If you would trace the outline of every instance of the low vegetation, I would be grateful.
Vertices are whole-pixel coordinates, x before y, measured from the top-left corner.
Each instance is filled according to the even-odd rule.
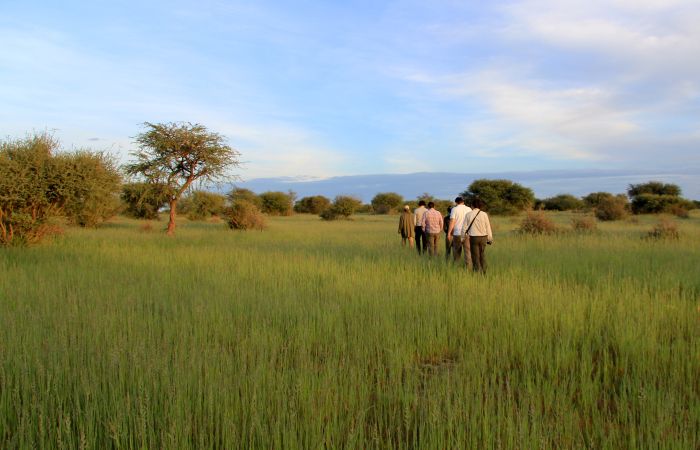
[[[555,233],[544,239],[525,239],[513,231],[519,221],[492,215],[498,245],[488,248],[489,275],[475,278],[440,258],[429,262],[400,245],[394,216],[373,216],[322,224],[315,216],[271,217],[267,233],[233,233],[220,224],[179,220],[177,238],[140,231],[144,221],[120,219],[99,229],[70,228],[54,245],[0,250],[0,448],[586,448],[697,448],[700,444],[700,309],[700,215],[677,223],[682,238],[659,241],[640,238],[657,219],[638,215],[638,224],[602,221],[596,234]],[[558,227],[569,226],[571,213],[546,213]]]

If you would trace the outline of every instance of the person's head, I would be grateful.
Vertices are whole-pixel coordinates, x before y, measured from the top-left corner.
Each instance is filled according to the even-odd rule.
[[[475,198],[472,203],[473,207],[477,209],[483,209],[485,205],[483,201],[479,198]]]
[[[447,212],[448,214],[451,213],[451,212],[453,208],[454,207],[450,206],[447,208]]]
[[[434,202],[430,201],[432,202],[427,203],[429,204],[427,205],[428,209],[430,209],[434,208]]]
[[[426,204],[427,203],[423,200],[420,200],[418,204],[420,206],[425,206]]]
[[[409,205],[405,205],[404,207],[404,211],[409,212],[410,210],[410,209]]]
[[[455,202],[458,206],[459,205],[464,203],[464,199],[460,196],[459,196],[455,198]]]

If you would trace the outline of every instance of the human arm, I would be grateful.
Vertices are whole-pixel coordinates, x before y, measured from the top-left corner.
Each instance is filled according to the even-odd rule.
[[[493,241],[493,235],[490,223],[490,220],[487,214],[485,213],[484,212],[485,217],[487,232],[487,239],[488,243],[494,242]]]

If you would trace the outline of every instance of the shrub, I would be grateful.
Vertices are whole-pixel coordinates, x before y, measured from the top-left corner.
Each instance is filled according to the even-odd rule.
[[[484,201],[489,211],[493,214],[513,215],[529,208],[534,204],[535,198],[532,190],[512,181],[503,179],[495,180],[483,179],[479,179],[470,184],[469,188],[460,195],[465,198],[465,203],[470,204],[477,197]]]
[[[593,192],[582,198],[585,206],[592,209],[597,208],[601,201],[607,200],[615,197],[616,196],[608,192]]]
[[[630,198],[633,198],[645,194],[678,197],[681,195],[681,190],[679,186],[674,184],[668,184],[657,181],[650,181],[650,182],[638,184],[630,184],[627,192]]]
[[[604,197],[599,200],[595,210],[595,215],[599,220],[606,221],[611,221],[624,219],[628,213],[627,209],[628,203],[626,197],[623,195],[618,195],[616,196]]]
[[[129,216],[139,219],[154,220],[159,220],[158,211],[167,203],[169,198],[167,186],[162,184],[141,182],[124,184],[122,188],[121,199],[124,205],[124,213]]]
[[[595,217],[586,215],[582,215],[580,216],[576,216],[572,218],[571,223],[573,230],[579,232],[592,232],[597,230],[597,222]]]
[[[186,215],[189,220],[204,220],[214,216],[222,215],[226,198],[220,194],[204,191],[195,191],[185,197],[181,200],[180,209]]]
[[[647,233],[646,237],[650,239],[679,239],[680,235],[678,229],[677,224],[671,220],[663,218]]]
[[[372,200],[371,203],[374,213],[379,214],[387,214],[398,211],[402,206],[404,202],[403,198],[400,194],[393,192],[377,193]]]
[[[270,215],[280,215],[287,216],[292,214],[292,196],[287,193],[276,191],[269,191],[263,193],[259,196],[262,202],[261,211]]]
[[[687,210],[692,209],[693,205],[690,201],[677,196],[644,193],[633,197],[631,204],[632,211],[636,214],[648,214],[669,213],[680,208]]]
[[[85,227],[91,227],[99,225],[116,214],[120,208],[119,199],[119,194],[121,186],[121,177],[114,158],[104,153],[81,150],[76,152],[58,155],[55,159],[54,169],[60,179],[60,188],[63,201],[63,213],[71,223]]]
[[[240,200],[225,210],[224,218],[229,228],[237,230],[245,230],[256,229],[261,231],[266,228],[266,219],[265,217],[255,204],[252,203],[245,200]]]
[[[543,200],[542,203],[545,210],[567,211],[574,210],[582,209],[585,205],[584,201],[570,194],[559,194],[559,195]]]
[[[301,200],[297,201],[294,207],[294,211],[298,213],[319,214],[331,206],[331,200],[324,196],[320,195],[316,195],[302,198]]]
[[[262,209],[262,199],[256,194],[252,191],[248,189],[242,188],[234,188],[227,196],[228,200],[232,205],[241,200],[244,200],[255,205],[258,209]]]
[[[554,233],[557,229],[555,224],[541,211],[528,211],[526,216],[522,221],[518,230],[520,233],[533,235],[550,234]]]
[[[358,209],[362,206],[361,200],[351,196],[336,196],[331,207],[323,211],[320,215],[321,219],[328,220],[347,219]]]
[[[667,212],[676,216],[677,217],[681,218],[686,219],[690,217],[689,210],[690,209],[688,209],[682,205],[678,204],[675,204],[670,206],[667,210]]]

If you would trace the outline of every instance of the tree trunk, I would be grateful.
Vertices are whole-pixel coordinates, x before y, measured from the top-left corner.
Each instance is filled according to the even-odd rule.
[[[176,211],[177,199],[171,199],[169,203],[170,207],[169,221],[167,229],[167,232],[166,232],[168,236],[173,236],[175,231],[175,221]]]

